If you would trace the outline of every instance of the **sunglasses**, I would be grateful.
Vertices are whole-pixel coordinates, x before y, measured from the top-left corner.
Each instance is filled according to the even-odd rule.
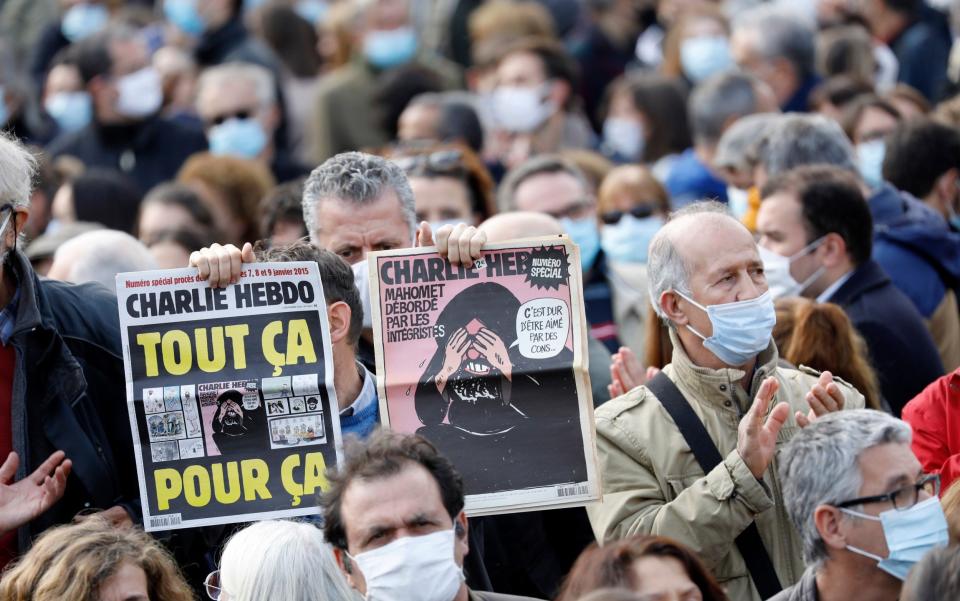
[[[215,570],[207,575],[204,581],[205,592],[210,599],[217,601],[221,598],[223,591],[221,586],[219,570]]]
[[[462,163],[463,153],[458,150],[444,150],[426,154],[420,154],[395,157],[390,160],[407,173],[420,172],[426,171],[439,174],[445,174],[463,171],[465,167]]]
[[[244,120],[254,117],[257,111],[252,110],[241,110],[231,113],[227,113],[216,116],[207,121],[207,126],[215,126],[220,125],[226,121],[233,119]]]
[[[628,212],[618,211],[609,211],[602,214],[600,218],[603,223],[609,225],[617,224],[625,215],[630,215],[638,219],[649,217],[654,214],[655,210],[651,204],[642,204],[631,208]]]

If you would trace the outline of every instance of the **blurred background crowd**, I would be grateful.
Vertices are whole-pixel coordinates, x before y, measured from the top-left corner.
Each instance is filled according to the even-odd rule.
[[[17,243],[37,273],[69,282],[99,282],[112,289],[118,272],[187,266],[192,252],[216,244],[262,241],[261,250],[306,238],[358,266],[368,251],[412,246],[405,223],[478,226],[492,240],[565,232],[580,247],[595,405],[630,391],[671,361],[674,339],[649,302],[662,283],[648,278],[649,244],[674,211],[703,200],[715,200],[755,235],[778,316],[773,335],[784,362],[829,371],[862,392],[867,407],[902,416],[935,441],[953,439],[960,428],[942,401],[957,390],[956,378],[940,392],[926,388],[960,364],[960,1],[941,0],[0,0],[0,128],[31,148],[38,161],[28,220]],[[306,177],[324,162],[350,150],[382,156],[405,173],[413,194],[414,216],[399,197],[400,228],[383,217],[391,236],[349,238],[350,215],[304,213]],[[524,557],[523,541],[490,538],[484,554],[495,589],[548,597],[593,535],[584,515],[556,514],[574,521],[548,559]],[[704,569],[692,553],[659,541],[630,542],[618,549],[621,560],[651,553],[680,559],[694,578]],[[926,470],[942,472],[945,490],[956,474],[957,448],[913,447]],[[560,526],[538,521],[538,545]],[[372,367],[369,347],[361,339],[360,359]],[[366,274],[355,266],[362,297]],[[707,599],[713,582],[698,588]],[[510,532],[508,515],[498,531]]]

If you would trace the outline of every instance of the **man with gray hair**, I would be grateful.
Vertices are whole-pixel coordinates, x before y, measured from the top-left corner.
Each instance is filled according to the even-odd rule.
[[[17,243],[29,215],[30,187],[36,161],[20,143],[0,134],[0,335],[0,457],[14,450],[21,459],[17,478],[30,474],[58,449],[64,451],[74,465],[62,500],[16,534],[0,539],[0,552],[23,551],[44,528],[72,521],[78,513],[95,507],[107,508],[101,515],[117,524],[132,524],[140,515],[133,446],[128,425],[121,342],[115,295],[98,285],[74,285],[38,278]]]
[[[683,152],[674,162],[664,183],[674,206],[681,206],[705,198],[727,202],[727,185],[718,173],[713,163],[717,146],[724,132],[740,118],[756,113],[772,112],[777,110],[776,102],[768,86],[752,76],[744,73],[730,72],[716,75],[704,81],[695,88],[688,102],[688,111],[695,145]]]
[[[233,62],[211,67],[204,71],[198,81],[196,109],[205,126],[211,153],[218,155],[227,155],[260,161],[270,168],[277,182],[282,183],[306,175],[310,168],[297,162],[285,150],[276,146],[276,133],[281,121],[281,111],[277,101],[277,89],[273,74],[265,67],[250,63]]]
[[[698,203],[676,212],[650,243],[648,270],[651,300],[658,315],[668,324],[673,349],[672,362],[650,381],[596,409],[597,443],[603,477],[603,501],[588,508],[597,540],[606,541],[640,533],[669,536],[694,548],[733,599],[758,601],[797,581],[803,572],[799,541],[784,512],[774,457],[781,445],[812,419],[830,412],[863,406],[863,396],[826,373],[782,367],[771,333],[776,318],[756,244],[750,232],[718,203]]]
[[[47,276],[52,279],[79,284],[89,282],[99,283],[112,292],[116,286],[116,275],[123,272],[144,271],[158,269],[157,264],[150,251],[144,244],[129,234],[116,230],[100,229],[79,235],[67,241],[58,248]]]
[[[731,51],[736,62],[741,68],[759,78],[769,85],[776,97],[777,103],[784,112],[804,112],[808,110],[808,97],[819,80],[815,72],[815,25],[794,9],[783,5],[761,5],[744,12],[734,21],[731,39]]]
[[[952,231],[943,216],[911,195],[900,191],[886,182],[871,190],[860,177],[853,147],[837,123],[820,115],[784,115],[766,128],[754,154],[759,159],[754,172],[756,186],[762,188],[769,179],[800,166],[815,164],[828,164],[847,170],[857,177],[865,195],[874,226],[872,258],[881,266],[897,288],[910,299],[926,322],[947,370],[955,368],[955,333],[960,327],[956,290],[960,281],[960,234]]]
[[[786,511],[800,536],[807,570],[796,585],[774,597],[771,601],[895,601],[900,598],[902,583],[910,569],[928,551],[948,543],[947,523],[939,503],[939,475],[924,475],[920,463],[910,450],[911,432],[909,425],[887,414],[871,410],[857,410],[824,416],[794,436],[781,453],[779,469]]]

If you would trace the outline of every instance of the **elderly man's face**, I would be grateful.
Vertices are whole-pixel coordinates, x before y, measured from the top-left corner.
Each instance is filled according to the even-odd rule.
[[[909,444],[887,443],[870,448],[861,455],[858,462],[863,481],[857,497],[868,497],[887,494],[904,487],[916,483],[923,474],[922,466],[912,452]],[[885,558],[889,553],[881,522],[857,518],[853,516],[844,516],[842,528],[846,538],[846,544]],[[875,503],[867,503],[853,509],[862,513],[875,516],[894,508],[890,501]],[[921,489],[917,498],[918,502],[928,499],[930,495]],[[876,567],[876,561],[866,557],[859,557],[867,564]],[[877,577],[894,578],[888,574],[877,569]]]
[[[717,214],[691,215],[673,224],[671,235],[672,242],[684,260],[689,274],[688,281],[694,300],[705,307],[753,299],[767,291],[767,284],[756,243],[747,229],[733,219]],[[681,306],[692,327],[707,337],[713,334],[712,326],[706,312],[681,299]]]
[[[454,523],[444,507],[439,486],[434,477],[422,465],[409,461],[399,472],[380,478],[370,479],[356,478],[345,490],[342,498],[341,511],[349,553],[353,556],[382,547],[400,538],[422,536],[454,528]],[[366,585],[363,576],[355,563],[348,575],[352,586],[362,593],[366,594]],[[458,536],[454,551],[457,564],[462,566],[467,550],[466,536]]]
[[[335,253],[352,265],[364,259],[367,253],[372,251],[408,248],[413,244],[413,233],[403,213],[399,198],[394,190],[387,188],[376,201],[364,204],[352,203],[330,198],[318,200],[317,211],[318,231],[310,232],[312,242]]]

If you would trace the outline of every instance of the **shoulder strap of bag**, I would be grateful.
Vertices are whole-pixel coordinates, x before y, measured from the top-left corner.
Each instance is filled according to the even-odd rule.
[[[722,458],[702,422],[676,385],[661,371],[645,385],[657,398],[670,415],[704,472],[708,473],[722,462]],[[736,545],[744,559],[753,581],[762,599],[768,599],[783,590],[772,562],[761,538],[755,522],[751,522],[747,528],[736,538]]]

